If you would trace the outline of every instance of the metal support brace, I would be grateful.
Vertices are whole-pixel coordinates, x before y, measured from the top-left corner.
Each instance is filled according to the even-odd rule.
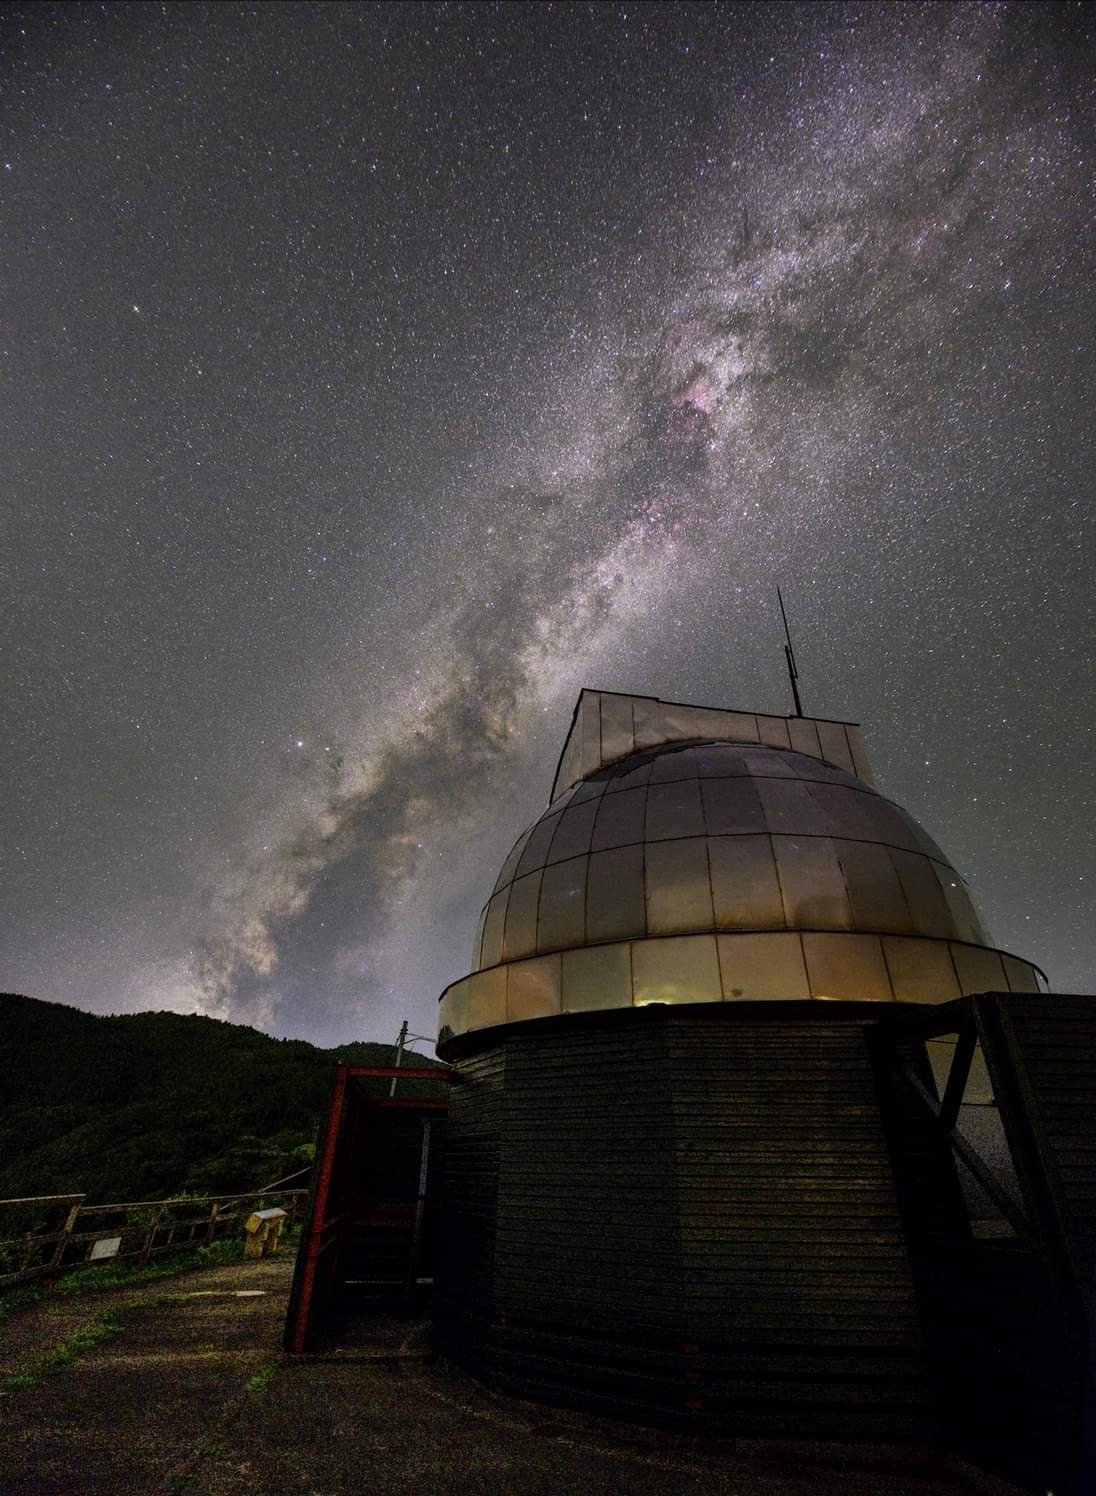
[[[1029,1241],[1033,1240],[1032,1228],[1025,1215],[999,1183],[993,1173],[967,1141],[955,1128],[954,1121],[949,1125],[945,1120],[944,1108],[932,1095],[916,1073],[902,1065],[896,1072],[914,1092],[929,1111],[935,1121],[941,1125],[952,1148],[1008,1222],[1019,1235]],[[950,1073],[945,1093],[945,1101],[952,1090],[952,1077]],[[955,1063],[959,1063],[964,1042],[961,1038]],[[966,1063],[968,1070],[970,1061],[968,1056]],[[960,1099],[963,1091],[961,1086],[959,1092]]]
[[[939,1114],[940,1122],[950,1133],[957,1121],[977,1042],[977,1032],[973,1016],[960,1031],[956,1049],[949,1072]]]

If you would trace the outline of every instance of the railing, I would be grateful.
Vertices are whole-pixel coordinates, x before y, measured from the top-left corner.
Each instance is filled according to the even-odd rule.
[[[302,1219],[309,1190],[268,1188],[243,1194],[87,1205],[83,1193],[0,1200],[0,1288],[90,1265],[127,1261],[142,1267],[153,1258],[210,1243],[242,1227],[253,1209],[278,1204],[287,1211],[288,1225]]]

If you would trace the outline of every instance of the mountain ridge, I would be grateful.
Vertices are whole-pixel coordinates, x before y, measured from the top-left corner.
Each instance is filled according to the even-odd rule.
[[[215,1194],[257,1188],[309,1164],[336,1063],[393,1064],[395,1045],[362,1040],[323,1050],[303,1040],[275,1039],[249,1027],[202,1016],[161,1012],[103,1015],[16,994],[0,994],[0,1198],[83,1192],[89,1203],[160,1198],[178,1192]],[[415,1053],[415,1066],[444,1068],[439,1061]],[[405,1082],[409,1090],[432,1083]]]

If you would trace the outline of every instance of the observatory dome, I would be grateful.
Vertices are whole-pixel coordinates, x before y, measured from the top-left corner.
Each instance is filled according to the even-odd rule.
[[[818,998],[926,1002],[945,1001],[971,991],[1039,990],[1034,967],[993,949],[962,879],[941,849],[908,813],[849,770],[806,753],[755,742],[711,741],[662,744],[595,770],[560,793],[514,845],[484,908],[472,956],[472,975],[446,990],[440,1015],[443,1040],[467,1029],[562,1013],[645,1004]]]

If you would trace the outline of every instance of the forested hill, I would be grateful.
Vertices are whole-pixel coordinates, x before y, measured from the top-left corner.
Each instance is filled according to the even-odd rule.
[[[91,1203],[161,1198],[173,1192],[218,1193],[261,1187],[309,1163],[319,1119],[325,1111],[334,1063],[392,1064],[393,1045],[359,1042],[324,1051],[302,1041],[273,1039],[250,1028],[206,1018],[162,1012],[106,1017],[16,995],[0,994],[0,1198],[84,1191]],[[405,1063],[434,1066],[439,1062],[409,1053]]]

